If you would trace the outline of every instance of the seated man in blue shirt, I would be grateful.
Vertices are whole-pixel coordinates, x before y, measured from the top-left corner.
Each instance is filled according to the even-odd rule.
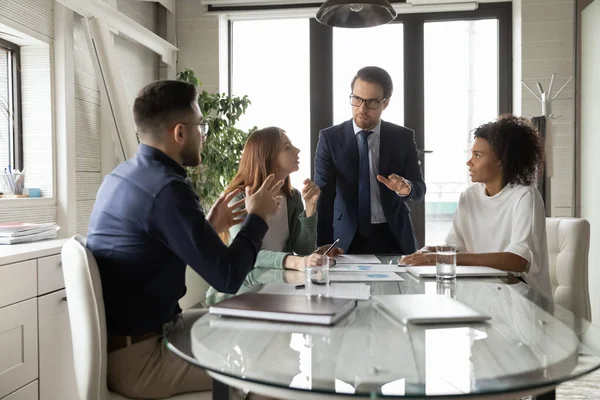
[[[121,164],[105,178],[99,190],[90,221],[87,245],[97,260],[102,281],[106,315],[109,389],[129,397],[139,399],[164,398],[178,393],[211,390],[211,380],[204,371],[183,360],[164,348],[161,338],[167,330],[171,330],[181,312],[177,301],[186,293],[185,272],[187,264],[220,292],[235,293],[253,267],[264,236],[268,229],[266,221],[277,210],[283,181],[276,182],[272,175],[254,194],[247,188],[246,209],[248,214],[239,233],[228,248],[217,235],[240,221],[234,210],[241,204],[228,205],[231,195],[219,200],[205,217],[197,196],[186,178],[185,166],[200,165],[200,153],[205,136],[203,118],[197,103],[198,93],[193,85],[177,81],[157,81],[143,88],[134,103],[133,113],[141,144],[135,157]]]

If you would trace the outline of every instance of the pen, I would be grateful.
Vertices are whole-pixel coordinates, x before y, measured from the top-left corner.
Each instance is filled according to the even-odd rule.
[[[301,289],[305,288],[305,284],[295,285],[295,289]],[[313,280],[312,283],[318,285],[326,285],[326,283],[322,282],[318,282]],[[331,283],[330,284],[331,286]]]
[[[337,242],[339,242],[340,238],[336,239],[326,251],[325,251],[323,255],[327,255],[328,252],[334,247]]]

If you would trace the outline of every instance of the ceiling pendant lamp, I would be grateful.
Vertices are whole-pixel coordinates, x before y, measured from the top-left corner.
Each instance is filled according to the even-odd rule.
[[[381,25],[391,22],[396,18],[397,13],[388,0],[327,0],[318,11],[315,18],[322,24],[333,27],[352,28],[363,28]]]

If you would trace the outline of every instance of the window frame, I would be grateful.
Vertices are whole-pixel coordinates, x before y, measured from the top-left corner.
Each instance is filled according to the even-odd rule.
[[[480,3],[475,11],[461,11],[414,14],[399,14],[392,23],[403,23],[403,46],[404,60],[412,60],[404,65],[404,125],[415,131],[415,140],[419,149],[424,150],[425,111],[424,96],[425,91],[424,80],[424,27],[426,22],[498,19],[498,77],[499,81],[498,94],[498,114],[511,113],[513,109],[513,83],[512,70],[513,66],[512,31],[512,2],[499,2],[497,3]],[[337,122],[333,120],[333,28],[321,24],[314,18],[309,19],[310,44],[310,157],[314,160],[320,130]],[[425,239],[425,201],[411,203],[415,232],[419,244],[423,246]],[[230,95],[234,72],[232,56],[233,40],[232,22],[228,20],[229,65],[228,76]],[[424,152],[419,155],[424,175],[425,165]],[[314,176],[314,165],[311,163],[311,176]],[[278,8],[270,5],[269,10]],[[256,7],[260,9],[268,9],[265,7]],[[332,90],[322,90],[329,87]]]
[[[22,124],[21,99],[21,76],[20,53],[20,46],[4,39],[0,38],[0,48],[10,52],[11,72],[12,70],[11,83],[12,87],[11,90],[13,109],[12,111],[14,116],[13,127],[12,134],[13,151],[11,155],[11,167],[19,170],[23,170],[23,147]]]

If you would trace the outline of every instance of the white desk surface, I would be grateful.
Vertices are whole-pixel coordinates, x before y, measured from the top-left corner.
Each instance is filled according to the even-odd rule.
[[[47,256],[59,254],[63,245],[67,239],[53,239],[36,242],[10,245],[0,245],[0,266],[2,265],[14,263]]]

